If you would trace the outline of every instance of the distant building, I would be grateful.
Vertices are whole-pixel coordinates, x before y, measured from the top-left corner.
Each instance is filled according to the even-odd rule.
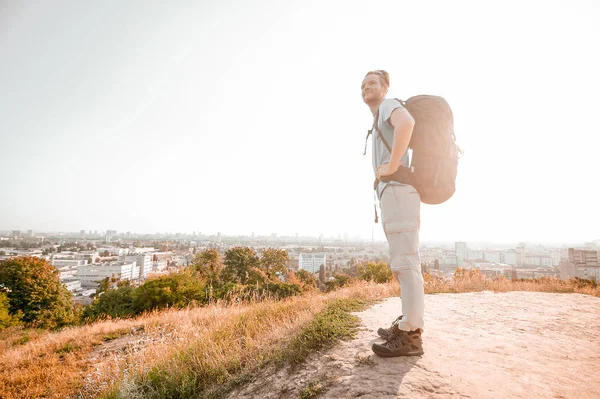
[[[461,264],[465,261],[469,259],[468,254],[468,250],[467,243],[465,242],[455,242],[456,261],[459,265]]]
[[[117,232],[116,230],[107,230],[106,233],[105,240],[107,243],[111,242],[114,238],[116,236]]]
[[[327,263],[327,254],[299,254],[298,266],[298,270],[305,270],[311,273],[319,273],[320,268],[321,264],[326,265]]]
[[[97,287],[100,281],[107,277],[113,277],[122,280],[132,280],[134,276],[140,275],[135,262],[120,262],[114,262],[98,264],[91,264],[78,267],[76,278],[81,281],[81,286],[84,288]]]
[[[598,262],[598,251],[592,250],[579,250],[572,248],[568,248],[568,261],[561,261],[560,270],[560,275],[562,279],[569,279],[575,277],[600,281],[600,265]]]
[[[143,254],[126,255],[121,259],[127,263],[131,263],[135,262],[138,269],[138,274],[132,278],[135,279],[145,279],[152,271],[152,255],[148,254]]]
[[[71,292],[81,289],[81,282],[78,280],[64,280],[60,282]]]

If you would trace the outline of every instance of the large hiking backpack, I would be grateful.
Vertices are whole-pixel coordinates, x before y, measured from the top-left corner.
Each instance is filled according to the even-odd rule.
[[[442,97],[429,95],[419,95],[410,98],[406,101],[397,99],[413,117],[415,122],[409,147],[412,151],[410,167],[400,166],[397,172],[389,176],[381,177],[381,181],[396,181],[414,186],[420,194],[421,201],[426,204],[440,204],[451,198],[455,191],[455,183],[457,174],[458,158],[460,150],[456,143],[453,122],[453,114],[448,104]],[[375,126],[384,144],[391,153],[391,148],[377,127],[378,114]],[[376,180],[373,186],[377,188],[378,180]]]

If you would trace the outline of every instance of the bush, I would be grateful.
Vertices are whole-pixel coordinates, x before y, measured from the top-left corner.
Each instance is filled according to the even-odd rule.
[[[114,289],[108,289],[104,291],[95,299],[93,303],[85,308],[83,312],[83,319],[95,320],[103,316],[109,316],[113,318],[123,318],[135,316],[136,314],[133,301],[133,292],[135,288],[127,282]]]
[[[206,283],[201,279],[195,276],[193,270],[186,270],[146,281],[143,285],[134,290],[133,295],[133,305],[136,313],[168,307],[185,307],[189,305],[208,302],[208,296],[206,290]]]
[[[334,276],[334,279],[325,283],[326,291],[328,292],[348,285],[354,281],[355,281],[352,277],[346,274],[340,273],[339,273]]]
[[[361,272],[360,275],[360,279],[367,281],[372,281],[376,283],[386,283],[392,280],[392,272],[390,268],[386,263],[382,262],[375,263],[373,262],[367,262],[365,266],[360,268]]]

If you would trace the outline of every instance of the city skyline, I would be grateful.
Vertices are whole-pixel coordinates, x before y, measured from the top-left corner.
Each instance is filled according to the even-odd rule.
[[[597,173],[594,163],[600,144],[596,111],[600,106],[600,56],[595,50],[600,32],[600,4],[581,1],[562,3],[508,1],[494,6],[475,1],[452,4],[442,1],[410,3],[387,1],[365,3],[346,1],[289,3],[258,1],[250,9],[241,2],[201,2],[193,5],[106,1],[93,6],[69,0],[51,3],[10,3],[0,11],[0,117],[0,168],[3,172],[0,221],[6,230],[26,229],[76,231],[89,226],[120,231],[202,231],[230,234],[265,234],[336,235],[340,232],[380,241],[385,239],[381,223],[374,225],[370,142],[363,157],[364,138],[373,118],[360,97],[360,83],[366,71],[385,68],[391,75],[390,97],[406,98],[418,94],[442,95],[452,107],[458,144],[466,151],[459,161],[456,194],[445,204],[421,207],[421,241],[548,242],[586,242],[600,238]],[[382,24],[376,37],[368,17]]]
[[[75,239],[88,239],[92,237],[96,240],[105,237],[109,231],[114,238],[124,238],[128,240],[137,238],[146,239],[152,239],[152,237],[171,237],[174,241],[184,239],[196,237],[207,237],[234,238],[241,237],[248,238],[287,239],[292,240],[297,239],[314,240],[318,241],[321,239],[329,241],[347,241],[352,242],[358,238],[358,242],[367,243],[371,242],[387,244],[387,240],[373,237],[353,236],[346,232],[339,232],[328,235],[317,233],[303,235],[295,233],[287,234],[276,232],[264,233],[254,232],[234,234],[223,231],[175,231],[171,232],[167,231],[157,232],[127,231],[88,229],[82,234],[83,229],[68,231],[51,230],[47,231],[32,229],[0,229],[0,236],[5,238],[13,232],[19,232],[21,238],[32,237],[42,234],[49,237],[55,237],[67,234],[64,238]],[[466,243],[469,247],[496,248],[508,248],[523,244],[562,247],[574,246],[581,247],[592,245],[600,246],[600,238],[580,241],[575,240],[565,241],[512,240],[508,241],[464,240],[460,239],[448,240],[421,240],[421,245],[430,246],[453,246],[457,243]]]

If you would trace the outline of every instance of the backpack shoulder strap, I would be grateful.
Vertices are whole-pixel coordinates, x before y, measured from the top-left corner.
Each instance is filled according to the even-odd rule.
[[[390,146],[385,139],[382,134],[378,126],[379,112],[379,110],[378,109],[375,119],[375,123],[374,125],[379,137],[382,141],[387,149],[390,153],[391,155],[392,150]]]
[[[375,119],[375,128],[378,133],[378,137],[380,137],[382,141],[390,153],[391,155],[392,150],[390,146],[385,139],[381,133],[381,132],[378,126],[379,112],[379,108],[378,110]],[[401,105],[404,109],[405,107],[405,102],[397,98],[395,98]]]

